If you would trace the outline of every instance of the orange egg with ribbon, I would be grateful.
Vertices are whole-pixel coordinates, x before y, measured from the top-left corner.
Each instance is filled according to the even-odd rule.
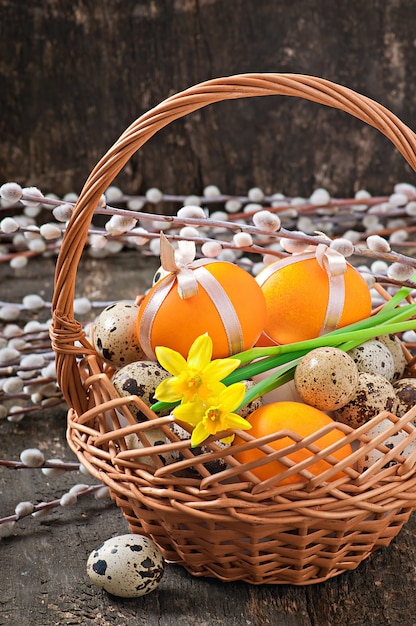
[[[358,270],[349,264],[343,255],[323,244],[319,244],[315,252],[296,254],[273,263],[261,271],[256,277],[265,297],[267,309],[267,317],[261,340],[262,345],[267,345],[267,339],[271,343],[286,344],[311,339],[366,318],[371,314],[372,306],[370,290],[365,280]]]
[[[213,351],[212,358],[224,358],[250,348],[254,345],[261,333],[266,319],[266,302],[261,288],[251,274],[233,263],[205,258],[194,260],[195,248],[193,242],[178,242],[183,245],[175,251],[162,232],[161,237],[161,260],[163,269],[169,272],[149,290],[140,305],[137,326],[140,344],[148,358],[155,359],[155,347],[160,346],[168,347],[180,353],[186,358],[190,347],[196,338],[205,333],[209,334],[213,343]]]

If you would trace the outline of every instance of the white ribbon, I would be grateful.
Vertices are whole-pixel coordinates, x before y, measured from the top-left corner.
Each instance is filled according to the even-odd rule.
[[[186,299],[195,295],[198,293],[198,283],[194,274],[192,267],[196,252],[196,247],[194,242],[190,241],[179,241],[178,245],[178,249],[175,250],[162,231],[160,234],[160,254],[161,264],[164,270],[172,273],[177,279],[178,291],[179,295],[182,299]]]
[[[344,307],[345,301],[345,274],[347,270],[347,263],[345,257],[338,251],[329,247],[325,244],[318,244],[316,251],[316,258],[319,264],[327,273],[329,281],[329,294],[327,307],[324,321],[319,334],[323,335],[336,329],[340,321]]]

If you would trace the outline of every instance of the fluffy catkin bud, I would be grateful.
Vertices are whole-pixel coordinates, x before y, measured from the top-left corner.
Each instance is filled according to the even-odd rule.
[[[204,197],[207,198],[213,199],[218,197],[222,194],[221,193],[219,189],[216,185],[209,185],[204,188],[203,193]]]
[[[354,252],[354,247],[351,241],[345,238],[341,238],[331,241],[330,248],[335,250],[341,254],[345,257],[351,256]]]
[[[218,256],[222,251],[222,247],[220,243],[216,242],[212,241],[214,242],[206,242],[202,245],[201,250],[202,254],[206,257],[210,258],[214,258]]]
[[[45,460],[43,453],[39,449],[35,448],[27,448],[21,452],[20,457],[21,462],[27,466],[33,468],[42,466]]]
[[[29,515],[33,512],[34,508],[34,504],[32,502],[28,501],[21,501],[16,505],[15,509],[15,513],[19,518],[22,517]]]
[[[60,506],[65,507],[74,506],[77,502],[77,495],[74,493],[66,492],[68,493],[63,494],[61,498],[60,499]]]
[[[239,232],[241,233],[236,233],[233,237],[233,243],[238,247],[249,247],[252,245],[253,241],[251,236],[249,233]]]
[[[163,199],[163,194],[159,189],[155,188],[151,188],[146,191],[145,197],[146,195],[146,200],[151,203],[156,204],[162,201]]]
[[[32,311],[41,309],[45,306],[45,302],[42,297],[37,294],[29,294],[25,296],[24,296],[22,300],[23,306],[27,309]]]
[[[19,229],[19,225],[17,221],[11,217],[6,217],[0,221],[0,230],[5,233],[8,234],[15,232]]]
[[[177,212],[177,216],[181,218],[189,218],[206,219],[206,215],[204,211],[200,206],[194,205],[187,205],[180,208]]]
[[[262,202],[264,199],[264,195],[263,191],[259,188],[258,187],[254,187],[248,190],[248,197],[251,202]]]
[[[414,267],[401,263],[393,263],[388,267],[387,274],[390,278],[401,281],[408,280],[412,278],[416,271]]]
[[[372,235],[366,238],[366,242],[368,247],[371,251],[378,252],[390,252],[391,249],[388,241],[382,237],[378,235]]]
[[[9,182],[4,184],[0,188],[0,197],[7,203],[17,203],[21,199],[23,191],[20,185],[14,182]]]
[[[279,230],[281,225],[280,218],[275,214],[269,211],[265,210],[261,210],[253,215],[253,222],[256,227],[262,230],[269,232],[275,232]]]

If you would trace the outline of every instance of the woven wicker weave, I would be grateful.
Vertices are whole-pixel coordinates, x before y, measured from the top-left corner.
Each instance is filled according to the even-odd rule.
[[[70,408],[68,416],[68,441],[72,449],[91,474],[107,485],[129,524],[132,532],[149,535],[159,544],[167,561],[181,564],[194,575],[216,577],[224,581],[243,580],[253,584],[265,583],[302,585],[320,582],[354,568],[380,546],[387,546],[408,519],[416,503],[416,452],[406,459],[399,455],[404,447],[415,442],[415,431],[409,424],[416,416],[416,407],[399,420],[384,412],[355,431],[341,424],[328,427],[342,429],[355,450],[347,460],[337,463],[328,450],[321,453],[332,466],[324,474],[314,476],[308,472],[307,463],[293,466],[285,456],[278,459],[288,467],[284,475],[303,474],[303,482],[275,486],[261,482],[250,472],[254,465],[240,465],[229,450],[207,442],[204,453],[196,457],[186,441],[179,441],[169,427],[170,417],[158,417],[135,396],[120,398],[110,381],[112,372],[97,356],[80,323],[74,319],[73,302],[77,267],[86,241],[93,212],[101,196],[134,152],[159,130],[178,118],[212,103],[228,99],[275,95],[296,96],[345,111],[376,128],[388,137],[412,167],[416,170],[416,135],[390,112],[375,102],[346,88],[315,77],[285,74],[249,74],[207,81],[169,98],[142,116],[129,127],[96,166],[85,184],[67,228],[57,262],[51,337],[56,356],[58,380]],[[271,440],[287,434],[293,438],[292,450],[307,447],[315,453],[320,453],[314,442],[323,432],[304,440],[295,434],[285,431],[257,441],[248,433],[240,433],[248,446],[260,447],[269,454],[279,455],[268,446]],[[360,475],[353,467],[358,458],[377,446],[382,455],[381,460]],[[391,420],[391,428],[382,436],[372,440],[365,433],[385,416]],[[159,427],[170,443],[152,448],[146,436],[147,429]],[[144,446],[142,450],[128,450],[125,437],[135,432]],[[400,430],[404,439],[391,450],[382,444],[388,436]],[[149,419],[139,425],[128,408],[134,402]],[[165,466],[159,455],[175,451],[180,459]],[[226,469],[212,472],[212,461],[227,460]],[[343,476],[329,482],[342,469]]]

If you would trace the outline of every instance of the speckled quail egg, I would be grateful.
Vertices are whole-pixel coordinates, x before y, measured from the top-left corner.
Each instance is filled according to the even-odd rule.
[[[151,446],[158,446],[170,443],[170,441],[159,428],[153,428],[151,429],[146,429],[143,433],[148,440]],[[135,450],[142,449],[144,446],[139,436],[135,433],[131,433],[125,437],[126,445],[129,450]],[[179,451],[173,451],[157,454],[163,465],[171,464],[179,459]],[[156,465],[151,456],[141,456],[136,458],[138,463],[143,463],[155,467]]]
[[[296,389],[299,395],[304,402],[323,411],[331,411],[345,405],[352,397],[358,384],[358,378],[359,374],[356,365],[350,356],[341,350],[333,347],[322,347],[309,351],[299,362],[295,370],[294,379]]]
[[[96,586],[115,596],[126,598],[140,597],[149,593],[157,588],[164,573],[164,559],[159,547],[150,539],[144,536],[133,534],[126,534],[111,538],[105,541],[91,552],[87,561],[87,573],[92,583]]]
[[[136,304],[128,301],[119,301],[108,306],[97,316],[93,330],[93,341],[95,349],[100,356],[108,363],[114,367],[118,368],[135,361],[146,359],[145,354],[141,348],[138,338],[136,325],[139,308]]]
[[[379,374],[392,383],[395,373],[395,367],[393,357],[390,351],[386,345],[380,341],[375,339],[371,339],[355,347],[347,352],[351,357],[355,363],[359,372],[366,372],[372,374]]]
[[[386,454],[375,447],[357,461],[357,470],[360,472],[364,472]],[[385,438],[382,443],[390,450],[391,450],[410,435],[403,429],[399,429],[396,433]],[[392,425],[392,421],[387,418],[381,421],[368,430],[367,434],[370,438],[374,438],[388,430]],[[404,458],[408,458],[412,452],[414,452],[416,448],[416,441],[410,441],[408,445],[400,452],[396,453]],[[398,460],[393,459],[387,461],[383,468],[384,468],[397,464]]]
[[[416,378],[403,378],[393,384],[398,402],[395,414],[399,417],[403,416],[416,405]],[[413,421],[414,424],[416,421],[416,417]]]
[[[384,344],[389,350],[392,356],[394,364],[394,374],[391,383],[399,379],[403,376],[405,370],[406,364],[406,358],[400,341],[396,335],[391,334],[389,335],[385,335],[379,336],[374,339],[376,339]]]
[[[244,418],[246,418],[253,412],[259,408],[263,405],[263,397],[261,396],[253,400],[243,407],[235,412],[239,415]],[[254,385],[255,381],[250,379],[250,380],[243,381],[246,387],[246,391],[250,390]]]
[[[120,396],[136,395],[149,407],[155,402],[154,393],[156,388],[160,382],[171,375],[165,370],[155,361],[137,361],[124,366],[115,373],[112,378],[112,383]],[[144,421],[147,419],[135,404],[131,403],[127,406],[138,422]]]
[[[336,420],[346,424],[353,428],[357,428],[382,411],[387,411],[394,414],[397,407],[397,398],[392,384],[380,375],[361,372],[359,375],[359,381],[353,396],[349,402],[342,407],[333,412],[333,416]]]

